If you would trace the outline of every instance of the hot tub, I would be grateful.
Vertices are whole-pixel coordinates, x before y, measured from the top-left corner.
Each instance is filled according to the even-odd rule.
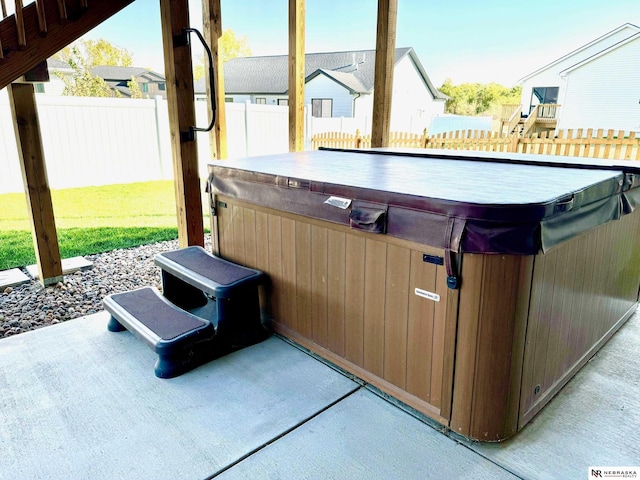
[[[272,282],[265,302],[272,328],[463,436],[482,441],[502,441],[521,429],[636,310],[639,297],[640,267],[640,166],[631,162],[606,162],[565,158],[432,151],[374,151],[322,150],[216,162],[209,165],[214,250],[225,258],[267,272]]]

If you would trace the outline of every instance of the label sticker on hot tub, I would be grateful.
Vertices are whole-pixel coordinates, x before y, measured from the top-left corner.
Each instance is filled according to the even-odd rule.
[[[351,203],[351,199],[344,198],[335,196],[330,196],[324,203],[343,209],[347,209],[350,205]]]
[[[415,294],[421,297],[438,302],[440,301],[440,295],[435,293],[424,290],[417,288],[415,288]]]

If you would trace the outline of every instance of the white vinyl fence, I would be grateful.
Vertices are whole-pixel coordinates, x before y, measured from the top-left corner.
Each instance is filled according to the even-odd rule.
[[[173,178],[172,156],[169,129],[167,102],[160,98],[143,100],[53,96],[37,95],[37,105],[50,187],[55,189],[96,185],[125,183]],[[288,108],[284,106],[226,103],[228,158],[288,152]],[[23,192],[23,186],[13,125],[6,90],[0,92],[0,193]],[[198,149],[201,176],[206,176],[206,164],[211,158],[207,133],[197,133]],[[197,101],[195,106],[198,127],[208,125],[206,102]]]
[[[447,132],[472,130],[485,131],[491,131],[493,119],[491,116],[464,116],[448,114],[435,116],[432,120],[428,128],[428,132],[429,136]]]

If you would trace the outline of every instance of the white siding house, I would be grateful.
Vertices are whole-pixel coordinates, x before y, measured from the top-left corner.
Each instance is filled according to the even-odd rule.
[[[444,114],[445,101],[435,101],[425,80],[427,74],[420,71],[422,67],[416,63],[411,55],[406,55],[396,63],[394,70],[391,121],[391,130],[398,131],[419,131],[427,127],[435,116]]]
[[[526,116],[534,106],[540,103],[561,104],[561,117],[566,106],[564,101],[566,84],[563,76],[569,69],[632,37],[640,32],[640,27],[627,23],[594,40],[574,51],[535,71],[519,80],[522,85],[522,95],[521,99],[522,111]],[[608,95],[610,89],[605,85],[604,90],[600,90],[600,95]]]
[[[365,125],[369,125],[373,107],[375,60],[375,50],[305,54],[305,104],[311,107],[312,116],[322,118],[360,118]],[[446,97],[434,87],[412,48],[397,48],[395,54],[394,82],[391,117],[391,130],[420,131],[428,125],[432,117],[444,113]],[[276,104],[284,105],[288,97],[288,55],[236,58],[224,63],[225,101]],[[205,97],[204,80],[194,84],[196,99]]]
[[[558,129],[578,128],[609,129],[631,131],[640,131],[640,33],[636,34],[561,72],[564,83],[563,95],[560,102],[562,106],[558,122]]]
[[[319,73],[305,83],[305,105],[312,105],[312,109],[315,109],[313,116],[322,117],[354,117],[354,92],[345,85],[337,81],[321,70]]]

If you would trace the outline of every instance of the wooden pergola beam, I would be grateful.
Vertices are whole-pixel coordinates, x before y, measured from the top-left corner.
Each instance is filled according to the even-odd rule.
[[[40,281],[45,285],[55,284],[62,279],[62,267],[50,189],[48,181],[34,89],[33,84],[13,84],[7,86],[18,148],[19,157],[25,190]]]
[[[305,0],[289,0],[289,101],[289,148],[291,152],[304,150],[304,91],[305,69]]]
[[[191,48],[189,42],[184,40],[184,29],[189,28],[189,15],[188,0],[160,0],[166,84],[174,170],[174,176],[179,242],[180,247],[195,245],[204,246],[204,232],[202,202],[198,163],[197,144],[195,138],[191,139],[184,135],[195,123],[194,88],[193,84]]]
[[[210,83],[210,74],[208,69],[205,69],[205,78],[207,97],[209,99],[215,94],[216,104],[215,124],[214,128],[210,133],[209,139],[214,159],[223,159],[227,157],[226,115],[225,104],[225,93],[223,69],[223,62],[219,55],[220,49],[219,40],[222,34],[222,26],[221,7],[220,0],[202,0],[204,37],[211,50],[214,62],[213,63],[215,92],[211,92]],[[211,118],[211,103],[209,100],[208,107],[209,118]]]
[[[378,0],[378,7],[375,69],[374,78],[374,91],[371,144],[372,148],[387,147],[389,142],[394,67],[395,59],[396,24],[397,16],[397,0]]]

